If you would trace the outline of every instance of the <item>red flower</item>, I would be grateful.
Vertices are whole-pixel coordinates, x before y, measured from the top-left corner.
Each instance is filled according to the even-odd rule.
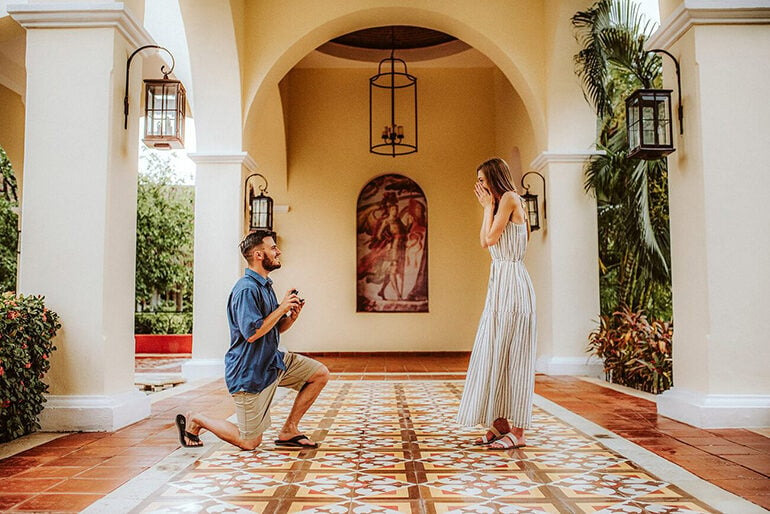
[[[47,322],[47,318],[45,313],[43,313],[42,316],[43,321],[46,322]]]
[[[2,403],[2,407],[5,408],[9,407],[11,402],[8,400],[4,400]]]
[[[0,376],[4,375],[5,372],[3,367],[1,365],[0,367]]]
[[[7,319],[11,319],[12,320],[18,317],[19,316],[19,312],[15,311],[9,311],[7,315]]]
[[[23,366],[27,369],[29,369],[31,367],[31,363],[27,362],[29,363],[27,363]]]
[[[44,360],[47,360],[48,359],[48,355],[44,353],[42,356]]]

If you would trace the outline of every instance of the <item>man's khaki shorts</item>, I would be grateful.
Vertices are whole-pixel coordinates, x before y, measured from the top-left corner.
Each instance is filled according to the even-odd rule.
[[[270,406],[278,386],[285,387],[299,391],[305,384],[310,377],[316,373],[322,364],[314,359],[290,352],[285,352],[284,357],[285,371],[279,370],[277,379],[271,384],[259,393],[237,392],[232,395],[236,406],[237,423],[239,428],[241,438],[245,440],[253,439],[259,436],[271,425]]]

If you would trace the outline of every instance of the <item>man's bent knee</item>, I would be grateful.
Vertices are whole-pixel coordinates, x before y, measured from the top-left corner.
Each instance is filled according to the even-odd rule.
[[[263,437],[260,435],[256,438],[254,438],[245,440],[241,440],[237,446],[243,450],[250,451],[255,449],[260,446]]]
[[[330,377],[330,373],[327,367],[322,364],[319,368],[310,378],[308,382],[325,384],[329,381]]]

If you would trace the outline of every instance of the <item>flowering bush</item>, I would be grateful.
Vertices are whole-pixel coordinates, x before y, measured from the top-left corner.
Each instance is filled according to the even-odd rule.
[[[17,296],[12,293],[3,293],[0,297],[0,442],[6,442],[31,432],[39,428],[38,415],[43,410],[44,396],[49,386],[42,381],[50,366],[49,356],[56,348],[51,341],[60,327],[59,316],[45,307],[42,296]]]
[[[590,334],[588,350],[603,359],[605,375],[608,381],[655,394],[659,394],[672,386],[672,344],[673,326],[671,322],[654,320],[650,322],[641,311],[632,311],[626,307],[608,316],[600,316],[600,327]]]

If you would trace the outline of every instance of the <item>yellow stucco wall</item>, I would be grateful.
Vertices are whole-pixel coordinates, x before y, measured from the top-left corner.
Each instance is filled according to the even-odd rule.
[[[21,188],[23,177],[24,143],[24,106],[20,96],[12,91],[0,85],[0,144],[6,152],[13,167],[19,187],[19,195],[21,195]]]
[[[368,153],[368,78],[373,71],[365,69],[294,69],[282,86],[287,115],[288,185],[286,192],[275,196],[276,204],[289,204],[290,212],[274,215],[285,268],[272,274],[279,295],[296,286],[307,300],[302,320],[282,338],[289,348],[300,351],[455,351],[470,350],[485,296],[489,255],[477,242],[481,211],[472,189],[477,164],[496,153],[497,143],[497,105],[514,104],[512,99],[496,99],[495,69],[409,69],[419,80],[419,153],[395,158]],[[385,173],[402,173],[422,186],[428,201],[429,273],[430,313],[356,313],[356,200],[361,189],[370,179]],[[530,127],[527,119],[508,119],[507,124]]]

